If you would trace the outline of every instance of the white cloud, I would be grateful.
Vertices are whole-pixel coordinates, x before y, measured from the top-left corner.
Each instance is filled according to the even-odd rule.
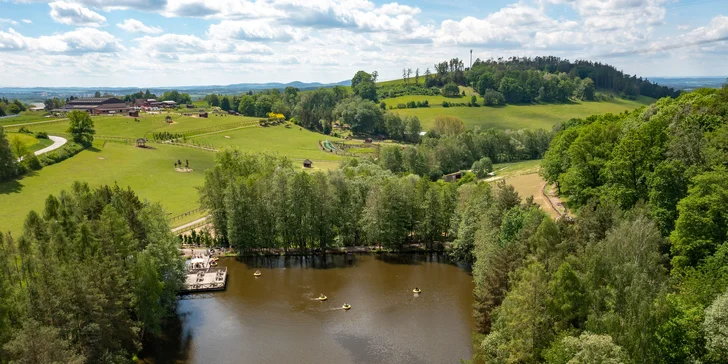
[[[50,8],[51,8],[50,15],[53,20],[59,23],[68,25],[96,27],[103,26],[106,22],[106,18],[103,16],[76,3],[61,1],[56,1],[49,4]]]
[[[107,53],[116,52],[124,49],[116,38],[109,33],[92,28],[81,28],[68,32],[35,38],[31,37],[26,37],[11,28],[8,32],[0,31],[0,51],[26,50],[33,53],[48,54],[63,54],[74,55],[90,53]]]
[[[13,20],[14,19],[0,18],[0,25],[3,24],[7,24],[16,25],[18,24],[17,21]]]
[[[163,32],[163,29],[161,27],[153,26],[145,26],[142,22],[135,19],[127,19],[122,22],[115,25],[118,26],[117,27],[128,32],[135,33],[158,34]]]
[[[28,19],[22,19],[22,22],[26,24],[32,24],[32,21]]]
[[[277,24],[271,21],[262,19],[254,20],[225,20],[217,24],[211,25],[208,31],[209,38],[224,39],[235,39],[257,41],[284,41],[299,40],[305,36],[301,30],[297,30],[290,26]]]
[[[170,34],[165,34],[160,36],[144,36],[135,40],[142,50],[157,54],[198,54],[213,53],[217,54],[232,53],[261,54],[273,54],[272,48],[259,43],[247,42],[232,42],[221,40],[208,40],[200,38],[194,35]]]
[[[413,7],[405,5],[401,5],[396,2],[382,5],[380,8],[376,9],[376,13],[391,15],[416,15],[421,13],[421,8]]]

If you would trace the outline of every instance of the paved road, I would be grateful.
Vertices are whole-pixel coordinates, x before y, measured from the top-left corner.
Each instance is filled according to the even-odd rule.
[[[45,148],[39,150],[34,153],[36,155],[40,155],[57,149],[61,147],[67,143],[67,139],[63,138],[64,137],[52,136],[48,136],[48,138],[54,142],[53,144]]]

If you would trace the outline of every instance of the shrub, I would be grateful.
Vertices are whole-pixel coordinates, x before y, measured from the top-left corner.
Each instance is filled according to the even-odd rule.
[[[407,108],[417,108],[417,105],[415,101],[409,101],[407,104]]]
[[[443,91],[442,89],[442,94],[447,97],[455,97],[459,95],[460,93],[457,84],[451,82],[444,86]]]
[[[23,127],[20,128],[18,132],[21,133],[32,134],[32,131],[31,131],[27,128],[23,126]]]
[[[48,134],[45,132],[37,132],[36,134],[35,132],[35,137],[39,139],[48,139]]]
[[[24,156],[22,161],[21,164],[24,164],[28,171],[29,170],[40,170],[42,167],[41,163],[38,157],[33,153],[29,153],[28,155]]]
[[[397,108],[400,109],[405,109],[408,107],[406,106],[408,105],[404,104],[401,103],[397,105]]]
[[[443,107],[446,108],[450,107],[450,103],[449,103],[446,101],[445,100],[442,104]]]
[[[69,142],[62,147],[58,149],[42,155],[39,158],[42,166],[46,166],[54,164],[60,162],[73,156],[77,154],[85,148],[81,145],[73,142]]]

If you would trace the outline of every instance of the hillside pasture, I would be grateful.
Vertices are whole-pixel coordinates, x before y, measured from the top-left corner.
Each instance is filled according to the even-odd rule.
[[[184,116],[176,111],[171,113],[149,114],[143,113],[137,118],[122,115],[96,116],[92,117],[97,135],[102,136],[110,136],[126,138],[150,137],[153,132],[186,133],[196,130],[216,127],[226,125],[233,129],[235,123],[248,122],[252,123],[257,122],[260,118],[209,114],[209,118],[201,118],[194,116]],[[36,126],[32,125],[26,127],[33,131],[44,131],[50,134],[64,134],[68,127],[67,123],[56,123],[47,125],[40,124]],[[172,117],[172,123],[167,123],[165,120],[168,115]],[[191,114],[197,115],[197,112]]]
[[[7,133],[6,137],[8,141],[12,141],[13,139],[18,138],[25,146],[29,152],[34,152],[49,146],[54,143],[50,139],[40,138],[35,138],[33,135],[21,133]]]
[[[17,180],[0,183],[0,206],[9,207],[0,209],[0,232],[12,231],[15,236],[20,235],[23,221],[30,210],[42,211],[45,199],[51,194],[56,195],[63,189],[69,189],[74,181],[86,181],[92,186],[117,184],[125,189],[128,185],[142,198],[161,203],[171,217],[199,207],[196,187],[201,186],[204,180],[204,171],[213,166],[215,153],[191,148],[155,144],[152,148],[140,148],[118,143],[107,143],[103,148],[97,143],[93,149],[83,151],[72,158],[44,168]],[[184,163],[189,160],[190,167],[193,171],[189,173],[175,172],[174,163],[179,159]]]
[[[544,104],[510,105],[498,107],[452,107],[432,106],[432,96],[405,96],[401,98],[389,99],[394,100],[406,98],[407,100],[420,101],[429,100],[431,105],[429,108],[419,108],[390,110],[403,117],[410,116],[416,116],[420,119],[423,130],[428,130],[434,126],[435,117],[439,115],[454,116],[460,118],[468,129],[476,127],[518,130],[523,129],[536,129],[540,128],[550,130],[555,124],[574,118],[584,118],[592,115],[610,113],[619,113],[629,110],[633,110],[642,106],[651,104],[655,100],[647,97],[641,97],[636,101],[620,99],[597,102],[585,102],[577,101],[561,104]]]
[[[228,146],[235,146],[244,151],[253,152],[264,152],[273,153],[290,158],[297,161],[307,159],[314,161],[340,161],[342,157],[332,153],[322,151],[317,143],[321,140],[340,141],[341,140],[306,130],[291,124],[288,128],[283,125],[263,127],[259,126],[228,131],[190,138],[201,144],[222,148]]]

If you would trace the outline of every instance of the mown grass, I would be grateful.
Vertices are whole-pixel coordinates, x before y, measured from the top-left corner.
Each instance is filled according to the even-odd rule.
[[[313,161],[337,161],[343,159],[339,156],[319,149],[318,140],[340,141],[341,140],[310,131],[288,123],[289,129],[283,125],[264,127],[259,126],[223,132],[191,138],[199,143],[220,148],[227,146],[236,146],[245,151],[254,152],[265,152],[274,153],[297,160],[309,159]]]
[[[57,118],[52,116],[46,117],[46,111],[24,111],[17,116],[4,118],[0,118],[0,126],[28,123],[42,121],[46,121],[55,119]]]
[[[39,171],[18,180],[0,183],[0,231],[12,231],[15,236],[20,235],[23,222],[28,212],[32,210],[39,211],[43,209],[45,199],[51,194],[57,195],[62,189],[69,189],[73,181],[86,181],[92,186],[117,184],[122,187],[130,186],[139,196],[152,202],[161,202],[164,208],[173,216],[199,207],[197,191],[195,187],[203,185],[204,171],[214,165],[214,153],[191,148],[161,145],[154,145],[154,149],[144,149],[118,143],[106,143],[106,147],[100,148],[100,142],[95,149],[83,151],[72,158],[44,168]],[[178,159],[184,162],[188,159],[193,172],[189,173],[182,173],[174,171],[174,164]]]
[[[539,171],[541,164],[541,159],[537,160],[530,160],[515,162],[495,164],[493,165],[493,169],[496,177],[505,177],[529,174],[536,173]]]
[[[18,138],[25,146],[29,152],[33,152],[42,149],[54,143],[51,140],[42,138],[38,139],[31,135],[22,133],[7,133],[6,136],[8,141],[12,141],[13,139]]]
[[[461,119],[467,127],[471,129],[475,127],[519,130],[527,128],[534,129],[542,128],[549,130],[558,122],[566,121],[572,118],[582,118],[596,114],[617,113],[635,109],[654,102],[653,98],[641,97],[636,101],[620,99],[597,102],[573,102],[562,104],[546,104],[508,105],[501,107],[452,107],[432,106],[428,108],[402,109],[392,110],[403,117],[410,116],[416,116],[420,119],[423,129],[427,130],[433,127],[435,117],[439,115],[455,116]],[[427,99],[432,103],[429,96],[405,96],[405,98],[423,101]]]
[[[94,116],[93,118],[96,134],[100,136],[111,136],[129,138],[138,138],[148,136],[155,132],[185,133],[194,130],[241,122],[255,122],[261,118],[221,115],[210,114],[208,118],[204,118],[185,116],[177,112],[154,115],[141,113],[139,118],[130,117],[121,115],[107,116]],[[59,124],[28,126],[31,131],[44,131],[50,134],[57,133],[65,133],[68,127],[66,123]],[[165,122],[167,115],[171,116],[173,123]],[[197,115],[197,111],[190,114]]]

